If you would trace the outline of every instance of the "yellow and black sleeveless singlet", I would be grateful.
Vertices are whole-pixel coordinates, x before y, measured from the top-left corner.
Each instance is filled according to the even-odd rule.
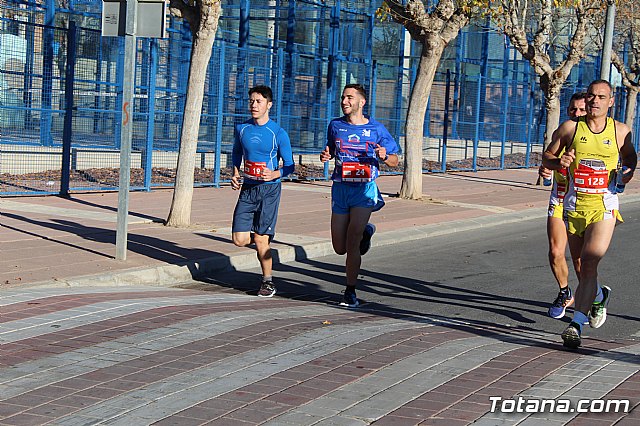
[[[581,211],[600,211],[619,210],[618,196],[610,190],[615,186],[615,171],[618,167],[619,157],[619,150],[616,137],[615,121],[608,117],[603,131],[599,133],[593,133],[588,127],[585,117],[581,117],[578,121],[572,144],[568,149],[575,149],[576,158],[569,168],[568,176],[569,180],[564,202],[565,210],[580,212]]]

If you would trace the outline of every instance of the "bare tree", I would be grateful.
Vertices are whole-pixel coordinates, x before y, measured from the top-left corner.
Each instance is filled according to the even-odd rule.
[[[219,20],[222,10],[220,0],[170,0],[170,10],[173,15],[185,19],[189,24],[193,39],[185,105],[183,117],[175,185],[172,202],[166,225],[176,227],[188,227],[190,222],[193,192],[195,159],[203,101],[206,71],[211,55]]]
[[[622,79],[622,83],[627,90],[625,122],[632,129],[636,114],[636,110],[638,94],[640,90],[640,5],[637,4],[637,0],[621,0],[618,5],[616,29],[618,35],[615,40],[614,47],[612,54],[612,62],[619,72]],[[618,52],[622,52],[627,48],[627,61],[625,62]]]
[[[558,127],[560,116],[560,92],[572,69],[585,55],[586,40],[592,17],[602,10],[602,2],[598,0],[500,0],[491,13],[499,28],[507,35],[515,48],[530,64],[540,79],[540,86],[545,96],[546,122],[544,144],[544,150],[549,145],[553,131]],[[563,47],[563,38],[557,37],[559,25],[570,29]],[[550,47],[554,47],[555,52],[563,54],[564,58],[557,60],[549,55]],[[566,27],[567,20],[573,21],[574,25]]]
[[[422,164],[424,136],[424,122],[426,110],[436,71],[445,48],[459,33],[462,28],[467,25],[474,9],[482,1],[474,0],[438,0],[430,12],[427,3],[433,5],[434,1],[420,0],[385,0],[378,12],[383,16],[388,16],[405,27],[413,39],[421,43],[422,47],[417,74],[411,92],[405,126],[404,170],[400,194],[401,199],[422,199]]]

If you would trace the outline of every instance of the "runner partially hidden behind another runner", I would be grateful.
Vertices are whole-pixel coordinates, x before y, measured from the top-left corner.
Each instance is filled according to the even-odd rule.
[[[272,261],[270,241],[274,237],[281,192],[281,178],[293,172],[295,168],[289,136],[281,127],[269,118],[269,111],[273,102],[272,90],[266,86],[256,86],[249,90],[249,108],[252,118],[235,127],[235,137],[232,155],[233,173],[231,184],[234,190],[241,189],[233,215],[232,236],[234,244],[238,246],[247,246],[254,242],[262,271],[262,282],[257,296],[272,297],[276,291],[272,278]],[[240,169],[244,157],[244,182],[240,182],[241,177]],[[279,166],[281,157],[283,161],[283,167]]]
[[[346,254],[346,287],[341,305],[354,308],[359,305],[355,290],[362,257],[370,248],[371,238],[375,231],[375,225],[368,223],[371,213],[383,208],[384,202],[375,180],[379,174],[379,163],[382,162],[391,167],[398,165],[398,146],[390,134],[382,124],[363,114],[363,108],[366,102],[366,92],[360,84],[349,84],[344,87],[341,99],[341,108],[345,116],[331,120],[327,132],[327,145],[320,155],[320,161],[325,162],[335,157],[335,166],[332,176],[332,204],[331,231],[333,248],[338,255]]]
[[[607,116],[614,102],[612,85],[605,80],[596,80],[590,84],[587,93],[587,115],[576,121],[571,120],[564,122],[554,134],[553,139],[543,157],[544,166],[553,170],[568,168],[568,186],[564,201],[564,218],[567,226],[569,247],[573,259],[581,259],[579,283],[575,296],[575,313],[572,321],[562,334],[564,346],[574,349],[581,345],[582,326],[588,321],[591,327],[598,329],[605,321],[612,289],[598,284],[598,265],[608,249],[617,220],[622,220],[618,210],[619,201],[615,191],[616,174],[621,172],[619,164],[628,168],[621,179],[626,184],[632,179],[637,162],[637,154],[632,144],[630,127]]]
[[[547,233],[549,249],[548,256],[551,269],[560,289],[555,300],[548,309],[548,316],[558,319],[564,317],[566,308],[572,305],[574,301],[573,293],[568,284],[569,272],[565,255],[567,246],[567,236],[566,227],[563,220],[563,201],[566,191],[567,180],[565,168],[555,172],[540,165],[539,173],[542,178],[553,178],[553,185],[551,190],[547,220]],[[567,108],[567,114],[571,120],[586,114],[586,107],[585,103],[586,93],[573,93]],[[573,263],[575,272],[579,277],[580,265],[579,259],[575,259]]]

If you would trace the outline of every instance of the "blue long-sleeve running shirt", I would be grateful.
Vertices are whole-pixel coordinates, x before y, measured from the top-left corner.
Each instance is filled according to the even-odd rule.
[[[332,120],[328,126],[327,135],[327,145],[331,153],[335,158],[335,166],[332,176],[332,181],[344,182],[354,184],[361,184],[375,180],[379,175],[379,163],[375,150],[378,145],[385,148],[388,155],[398,153],[399,147],[386,128],[380,123],[371,118],[367,124],[355,125],[346,121],[345,117],[341,117]]]
[[[245,183],[252,184],[259,184],[263,183],[270,184],[280,182],[280,178],[266,182],[259,179],[253,179],[252,176],[259,176],[262,168],[266,167],[274,171],[279,168],[279,158],[283,159],[283,166],[280,170],[281,177],[285,177],[293,172],[295,168],[289,135],[278,124],[271,120],[263,125],[257,125],[252,118],[243,123],[236,125],[234,144],[232,154],[232,164],[240,170],[244,171]],[[240,168],[244,160],[244,168]]]

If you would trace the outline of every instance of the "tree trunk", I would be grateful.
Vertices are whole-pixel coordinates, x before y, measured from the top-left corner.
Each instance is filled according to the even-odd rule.
[[[439,36],[435,35],[423,43],[420,61],[415,82],[413,86],[409,102],[405,130],[404,165],[404,171],[400,194],[400,198],[418,200],[422,198],[422,169],[424,134],[424,123],[427,106],[434,78],[445,44]]]
[[[560,107],[559,90],[555,90],[554,88],[550,88],[545,94],[546,123],[545,127],[543,151],[545,151],[551,142],[553,133],[558,127],[560,123]],[[559,83],[559,87],[561,87],[563,83]]]
[[[636,113],[637,98],[638,94],[638,90],[627,88],[626,114],[625,124],[631,129],[633,129]]]
[[[212,6],[209,14],[203,14],[200,30],[194,33],[185,105],[180,140],[180,146],[176,174],[176,178],[172,202],[166,225],[174,227],[189,227],[190,221],[193,193],[195,158],[197,147],[204,92],[205,79],[215,37],[220,11],[220,4],[216,3]]]

